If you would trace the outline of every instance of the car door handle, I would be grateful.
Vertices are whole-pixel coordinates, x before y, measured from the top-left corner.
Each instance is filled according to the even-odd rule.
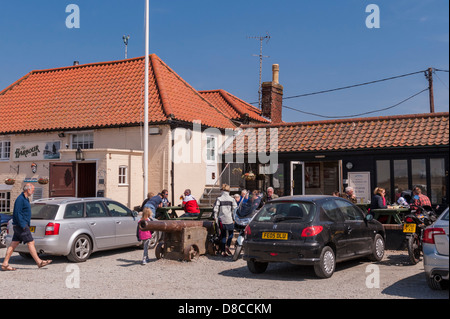
[[[353,229],[352,230],[351,226],[348,226],[346,230],[346,234],[350,234],[351,233]]]
[[[96,224],[96,222],[91,222],[90,225],[95,226]]]
[[[121,221],[116,221],[116,224],[121,224]]]

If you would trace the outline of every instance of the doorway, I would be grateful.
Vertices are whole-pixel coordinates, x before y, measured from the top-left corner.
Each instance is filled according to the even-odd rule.
[[[294,161],[292,161],[290,166],[291,166],[290,174],[291,188],[291,193],[290,191],[291,196],[296,195],[304,195],[305,193],[304,170],[304,162]]]
[[[78,163],[77,168],[77,197],[83,198],[84,197],[96,197],[96,163]]]

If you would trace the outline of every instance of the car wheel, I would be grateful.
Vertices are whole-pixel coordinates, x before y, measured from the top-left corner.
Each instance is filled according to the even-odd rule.
[[[429,287],[434,290],[441,290],[448,289],[448,281],[445,281],[443,280],[439,282],[437,281],[433,278],[428,275],[430,274],[426,274],[426,280]]]
[[[162,236],[162,232],[158,231],[154,231],[152,234],[152,238],[150,239],[149,248],[149,249],[153,249],[159,242]]]
[[[381,261],[384,255],[385,249],[385,243],[383,238],[380,234],[376,234],[374,240],[373,246],[372,253],[369,257],[370,260],[375,261]]]
[[[330,278],[333,274],[335,270],[336,264],[335,254],[332,248],[328,246],[325,246],[322,251],[320,256],[320,260],[318,264],[314,265],[314,270],[316,275],[320,278]]]
[[[255,274],[259,274],[265,272],[268,266],[268,263],[266,262],[259,262],[252,260],[247,261],[247,264],[249,271]]]
[[[7,230],[7,226],[1,226],[0,239],[0,248],[5,248],[6,246],[6,240]]]
[[[75,262],[84,262],[88,259],[92,252],[92,246],[90,238],[86,235],[82,234],[77,237],[73,243],[72,246],[70,253],[67,257],[70,261]]]

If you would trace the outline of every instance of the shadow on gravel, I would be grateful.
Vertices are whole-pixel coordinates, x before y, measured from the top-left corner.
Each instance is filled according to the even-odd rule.
[[[267,270],[261,274],[254,274],[250,272],[247,266],[225,270],[219,273],[219,275],[231,277],[253,279],[258,279],[290,281],[320,280],[322,280],[315,275],[313,266],[302,266],[285,263],[269,263]],[[353,260],[351,261],[341,262],[336,265],[336,270],[334,276],[338,276],[340,271],[344,271],[357,266],[365,262],[365,260]]]
[[[440,291],[430,289],[427,284],[425,277],[425,273],[419,273],[412,276],[403,279],[394,283],[390,286],[386,288],[382,291],[382,294],[394,296],[399,296],[407,298],[424,299],[449,299],[449,289]]]

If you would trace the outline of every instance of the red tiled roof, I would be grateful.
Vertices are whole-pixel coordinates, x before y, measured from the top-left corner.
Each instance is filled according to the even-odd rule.
[[[200,94],[207,99],[212,103],[217,106],[230,118],[236,120],[240,120],[246,117],[246,114],[250,121],[264,123],[270,123],[269,120],[261,116],[261,110],[244,101],[229,93],[220,89],[218,90],[199,91]]]
[[[236,153],[251,153],[256,151],[258,129],[266,128],[267,151],[290,152],[321,151],[353,150],[412,147],[449,146],[449,112],[434,113],[379,117],[334,120],[293,123],[285,123],[277,125],[257,125],[241,126],[247,136],[248,143],[241,140],[233,146]],[[278,134],[278,144],[269,146],[271,134],[269,128]],[[231,148],[226,151],[231,151]]]
[[[33,71],[0,92],[0,134],[11,133],[56,130],[79,129],[137,125],[143,123],[144,97],[144,73],[145,57],[125,60],[89,64],[46,70]],[[220,128],[233,128],[237,126],[226,116],[227,111],[222,111],[201,95],[171,69],[154,53],[150,57],[149,80],[149,123],[161,123],[171,118],[185,122],[201,121],[202,125]]]

